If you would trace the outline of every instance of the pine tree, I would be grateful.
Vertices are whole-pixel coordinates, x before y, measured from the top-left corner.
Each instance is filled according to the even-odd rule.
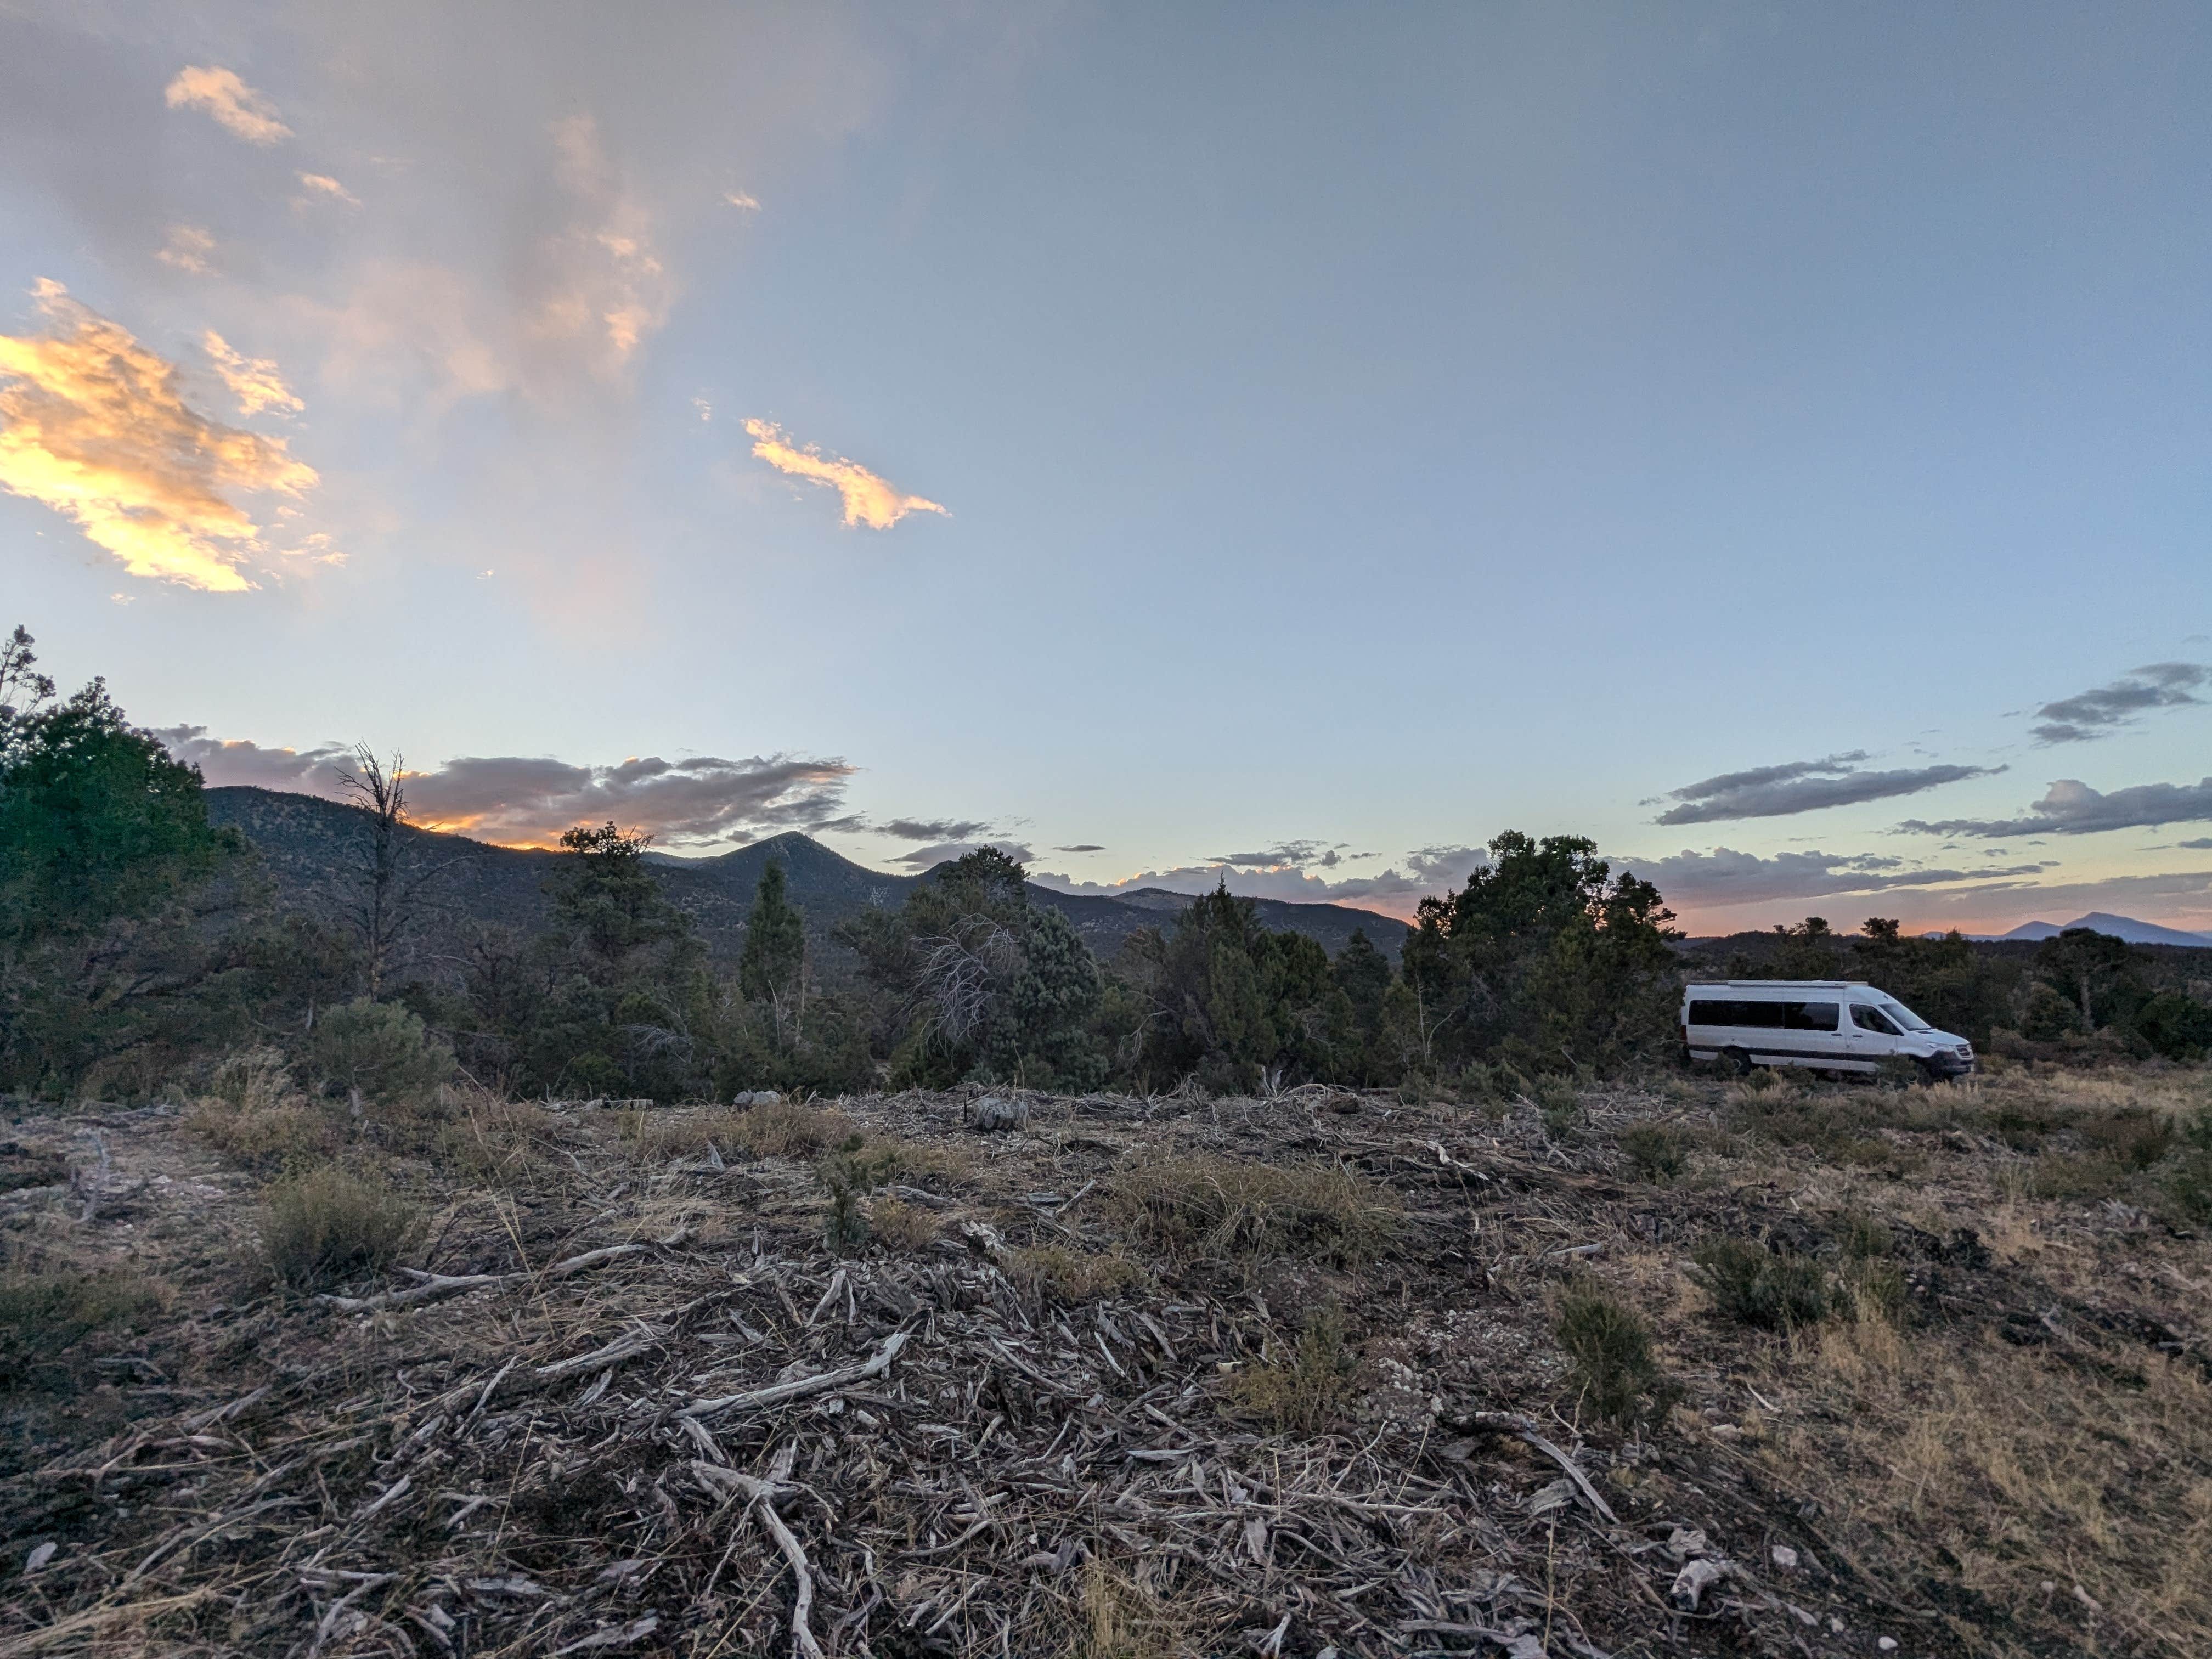
[[[786,872],[781,862],[770,860],[763,869],[749,918],[738,969],[739,991],[749,1002],[767,1003],[773,1011],[780,1036],[787,1014],[795,1019],[805,958],[803,915],[787,901]]]

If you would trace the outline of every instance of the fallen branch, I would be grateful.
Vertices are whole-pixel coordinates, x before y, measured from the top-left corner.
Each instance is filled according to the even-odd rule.
[[[404,1267],[401,1271],[419,1282],[408,1288],[359,1298],[323,1294],[319,1300],[348,1312],[374,1312],[398,1307],[417,1305],[480,1289],[495,1289],[522,1283],[560,1279],[614,1259],[641,1252],[646,1247],[639,1243],[602,1248],[568,1259],[538,1273],[522,1271],[506,1273],[447,1276]]]
[[[1618,1517],[1571,1455],[1537,1431],[1533,1420],[1518,1413],[1485,1412],[1468,1414],[1454,1425],[1462,1430],[1513,1434],[1554,1462],[1564,1471],[1584,1502],[1609,1524],[1619,1524]]]
[[[812,1376],[799,1378],[740,1394],[692,1401],[677,1414],[682,1418],[697,1419],[730,1410],[754,1410],[835,1389],[884,1375],[913,1334],[902,1329],[892,1334],[872,1358],[859,1364]]]
[[[793,1489],[779,1481],[765,1480],[696,1460],[692,1468],[706,1485],[724,1490],[744,1492],[752,1500],[748,1512],[757,1512],[792,1570],[794,1581],[794,1600],[792,1615],[793,1652],[802,1659],[824,1659],[823,1652],[810,1627],[815,1587],[810,1563],[803,1546],[773,1507],[775,1499]],[[893,1340],[903,1340],[904,1333],[898,1333]]]

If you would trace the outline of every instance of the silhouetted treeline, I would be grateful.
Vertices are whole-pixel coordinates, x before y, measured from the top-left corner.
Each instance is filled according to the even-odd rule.
[[[866,912],[836,931],[862,963],[859,983],[824,990],[779,864],[762,875],[738,962],[719,969],[646,860],[647,840],[610,824],[567,833],[542,927],[475,925],[457,953],[410,951],[407,934],[437,875],[364,854],[357,907],[320,918],[282,914],[243,839],[210,826],[199,776],[125,719],[99,682],[58,700],[20,629],[0,646],[0,1088],[52,1096],[147,1094],[195,1062],[246,1046],[279,1048],[336,1087],[377,1069],[412,1077],[454,1065],[480,1082],[529,1095],[690,1098],[767,1087],[839,1091],[977,1080],[1054,1091],[1168,1090],[1191,1079],[1217,1091],[1267,1091],[1313,1081],[1469,1094],[1551,1072],[1597,1076],[1675,1062],[1682,959],[1671,914],[1651,884],[1613,872],[1586,839],[1503,834],[1461,891],[1424,901],[1398,968],[1362,933],[1333,959],[1313,939],[1263,926],[1252,902],[1218,890],[1099,961],[1062,913],[1030,902],[1020,866],[990,849],[969,854],[912,890],[897,908]],[[1864,977],[1977,1043],[2036,1053],[2198,1057],[2212,1044],[2212,996],[2161,957],[2094,933],[2066,933],[2024,958],[1996,955],[1960,939],[1912,939],[1879,919],[1847,939],[1817,918],[1778,933],[1758,958],[1686,965],[1731,976]],[[401,783],[363,752],[364,799],[381,800]]]

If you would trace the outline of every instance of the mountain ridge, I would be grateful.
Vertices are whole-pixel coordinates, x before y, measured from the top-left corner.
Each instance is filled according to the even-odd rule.
[[[810,943],[827,977],[845,978],[857,963],[833,935],[836,924],[867,908],[893,908],[938,871],[903,874],[872,870],[793,830],[706,859],[647,854],[648,863],[672,900],[690,915],[714,957],[729,960],[738,953],[760,873],[772,859],[784,863],[792,901],[805,915]],[[544,885],[568,854],[507,848],[407,824],[401,834],[402,865],[424,893],[418,957],[450,960],[465,957],[474,926],[489,923],[526,933],[544,925],[551,912]],[[361,867],[368,851],[370,822],[356,806],[317,797],[246,786],[224,786],[205,791],[210,821],[239,830],[258,854],[284,904],[332,921],[343,918],[351,900],[351,871]],[[1149,889],[1129,896],[1070,895],[1030,882],[1028,896],[1066,915],[1097,954],[1109,958],[1139,928],[1167,925],[1194,896]],[[1334,957],[1359,930],[1395,961],[1410,929],[1396,918],[1343,906],[1256,899],[1256,915],[1267,926],[1314,937]]]
[[[1978,938],[2009,941],[2036,941],[2057,936],[2063,932],[2086,928],[2132,943],[2212,949],[2212,934],[2194,933],[2109,913],[2091,912],[2072,921],[2058,925],[2039,920],[2029,921],[2002,934],[1974,936]]]

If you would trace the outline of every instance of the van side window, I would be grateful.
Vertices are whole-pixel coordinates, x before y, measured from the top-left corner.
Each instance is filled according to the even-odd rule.
[[[1782,1027],[1784,1005],[1777,1001],[1717,1000],[1694,1000],[1691,1003],[1689,1018],[1691,1024],[1776,1029]]]
[[[1832,1001],[1793,1001],[1782,1004],[1784,1014],[1784,1029],[1833,1032],[1838,1029],[1839,1005]]]
[[[1855,1004],[1851,1008],[1853,1022],[1859,1030],[1895,1036],[1900,1034],[1896,1025],[1879,1010],[1869,1005]]]

